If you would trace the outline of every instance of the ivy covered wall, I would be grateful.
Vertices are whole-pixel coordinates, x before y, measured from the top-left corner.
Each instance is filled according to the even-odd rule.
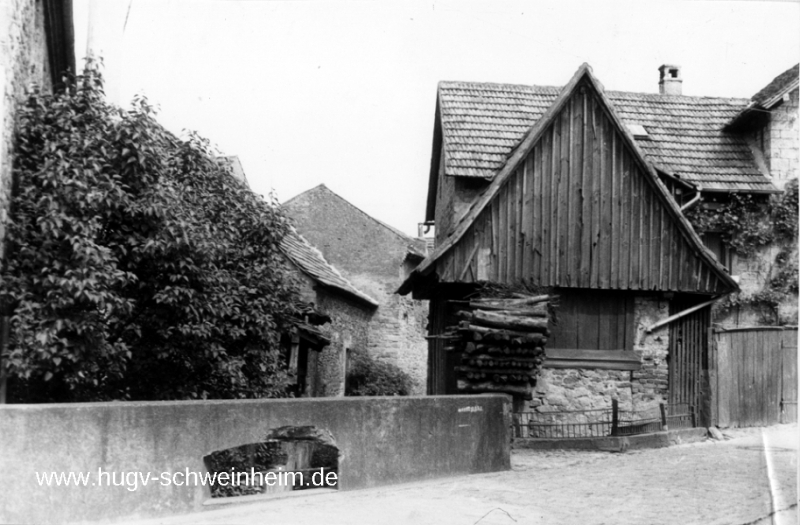
[[[741,291],[727,297],[718,303],[714,312],[714,323],[725,328],[761,325],[796,325],[798,309],[798,179],[793,179],[785,183],[784,193],[768,197],[734,193],[726,202],[701,204],[687,212],[687,216],[700,235],[718,234],[728,253],[722,262],[728,265],[731,275],[738,277]]]

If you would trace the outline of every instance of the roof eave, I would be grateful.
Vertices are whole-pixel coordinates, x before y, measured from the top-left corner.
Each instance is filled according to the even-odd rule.
[[[377,308],[380,304],[370,297],[365,295],[362,295],[328,282],[322,280],[313,276],[308,276],[317,282],[320,287],[333,290],[347,297],[372,308]]]
[[[703,193],[734,193],[763,194],[780,194],[784,192],[778,188],[768,189],[757,189],[743,188],[739,189],[733,188],[734,189],[714,188],[707,188],[703,187],[700,191]]]

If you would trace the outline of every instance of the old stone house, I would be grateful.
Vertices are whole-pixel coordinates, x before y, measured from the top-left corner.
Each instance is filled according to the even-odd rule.
[[[368,347],[371,356],[393,363],[409,374],[415,382],[413,394],[425,394],[427,359],[427,343],[425,339],[427,318],[427,304],[397,295],[395,291],[404,278],[425,257],[425,240],[411,237],[367,214],[322,184],[293,197],[282,205],[293,220],[299,233],[324,254],[325,259],[335,266],[351,282],[379,303],[369,322]]]
[[[773,185],[782,190],[790,180],[796,181],[800,175],[800,118],[798,78],[800,65],[795,65],[779,75],[751,98],[725,126],[726,132],[745,138],[761,172],[768,176]],[[727,309],[719,309],[714,322],[725,328],[778,324],[797,325],[797,297],[793,294],[783,300],[774,308],[760,308],[751,301],[770,287],[769,283],[782,270],[776,262],[788,252],[791,267],[793,262],[796,275],[797,251],[796,243],[783,244],[776,242],[759,248],[753,256],[744,257],[727,248],[718,237],[707,235],[709,246],[725,263],[731,272],[739,281],[741,292]],[[704,198],[700,205],[711,207],[720,205],[717,201],[725,202],[724,196],[720,199]],[[755,188],[749,192],[758,198],[759,188]]]
[[[344,396],[347,352],[367,349],[369,340],[368,327],[378,305],[377,301],[357,288],[336,269],[326,261],[322,254],[293,229],[281,242],[281,250],[299,277],[302,298],[317,321],[306,320],[288,342],[290,369],[297,374],[298,394],[307,397]]]
[[[482,283],[524,284],[554,291],[559,297],[556,322],[551,328],[544,367],[529,404],[540,409],[571,410],[608,407],[612,398],[637,410],[662,402],[702,405],[706,400],[711,304],[740,289],[722,257],[708,250],[683,213],[687,208],[737,192],[768,195],[779,192],[777,179],[792,176],[778,159],[769,161],[778,171],[772,173],[756,152],[753,126],[745,134],[729,125],[766,101],[682,96],[680,67],[669,65],[660,66],[659,94],[606,91],[585,63],[565,87],[456,82],[441,82],[438,88],[426,217],[436,225],[436,248],[402,284],[399,292],[430,301],[431,335],[441,334],[454,321],[452,303],[474,292]],[[436,394],[458,393],[455,370],[463,356],[446,349],[442,339],[430,339],[429,392]],[[764,155],[797,155],[796,150],[768,148],[764,139]],[[783,132],[764,131],[771,139],[784,137]],[[773,103],[778,89],[766,102]]]
[[[299,284],[301,302],[298,306],[304,318],[292,332],[283,336],[282,344],[290,370],[296,377],[295,394],[301,397],[327,397],[344,395],[348,353],[355,351],[368,351],[369,341],[369,326],[379,303],[372,297],[354,285],[293,227],[281,241],[280,249]],[[228,170],[232,176],[249,188],[248,181],[240,159],[236,156],[218,156],[218,162]]]
[[[68,0],[1,0],[0,5],[0,86],[2,93],[0,100],[0,256],[2,259],[6,224],[9,208],[12,180],[13,137],[17,105],[23,100],[26,92],[35,83],[48,92],[60,86],[63,73],[67,71],[75,72],[72,2]]]

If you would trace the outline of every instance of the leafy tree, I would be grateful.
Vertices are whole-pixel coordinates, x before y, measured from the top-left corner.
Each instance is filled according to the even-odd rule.
[[[250,192],[210,152],[208,143],[196,135],[179,140],[155,122],[153,109],[144,97],[137,97],[127,112],[104,102],[102,77],[92,63],[63,92],[53,96],[34,90],[19,112],[14,161],[15,189],[0,279],[0,307],[11,313],[10,342],[2,356],[12,401],[58,401],[270,397],[283,395],[289,379],[279,352],[280,334],[290,327],[296,313],[296,288],[277,246],[289,226],[273,195],[268,202]]]

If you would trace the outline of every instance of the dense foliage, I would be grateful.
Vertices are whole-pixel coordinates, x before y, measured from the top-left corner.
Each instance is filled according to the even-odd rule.
[[[413,380],[409,375],[394,364],[374,359],[368,353],[360,351],[352,351],[351,364],[346,376],[345,394],[349,396],[379,396],[410,395],[413,387]]]
[[[736,253],[743,257],[752,257],[760,249],[776,243],[780,248],[771,266],[767,283],[762,290],[749,294],[738,294],[727,297],[721,307],[726,310],[742,306],[751,306],[760,312],[762,322],[770,324],[793,323],[794,319],[781,319],[779,315],[780,305],[788,300],[794,301],[798,293],[798,265],[797,248],[799,208],[798,180],[794,179],[786,183],[783,193],[771,197],[767,200],[759,200],[750,194],[734,194],[728,203],[716,209],[693,208],[686,215],[698,232],[712,231],[721,233],[723,241]]]
[[[270,397],[284,395],[288,377],[279,352],[279,338],[295,317],[295,287],[277,246],[289,225],[273,198],[268,203],[231,176],[228,168],[210,153],[208,143],[194,134],[180,141],[155,122],[153,108],[140,96],[126,112],[104,102],[101,76],[91,64],[64,92],[53,96],[35,90],[19,111],[14,160],[15,190],[1,281],[0,306],[11,316],[10,341],[1,358],[10,379],[10,400],[37,401]]]
[[[798,180],[794,179],[787,183],[784,192],[765,201],[751,194],[732,194],[729,202],[715,209],[709,209],[699,206],[687,211],[687,217],[698,232],[720,232],[726,245],[739,255],[747,257],[755,254],[758,249],[774,242],[787,243],[795,242],[798,232]]]

